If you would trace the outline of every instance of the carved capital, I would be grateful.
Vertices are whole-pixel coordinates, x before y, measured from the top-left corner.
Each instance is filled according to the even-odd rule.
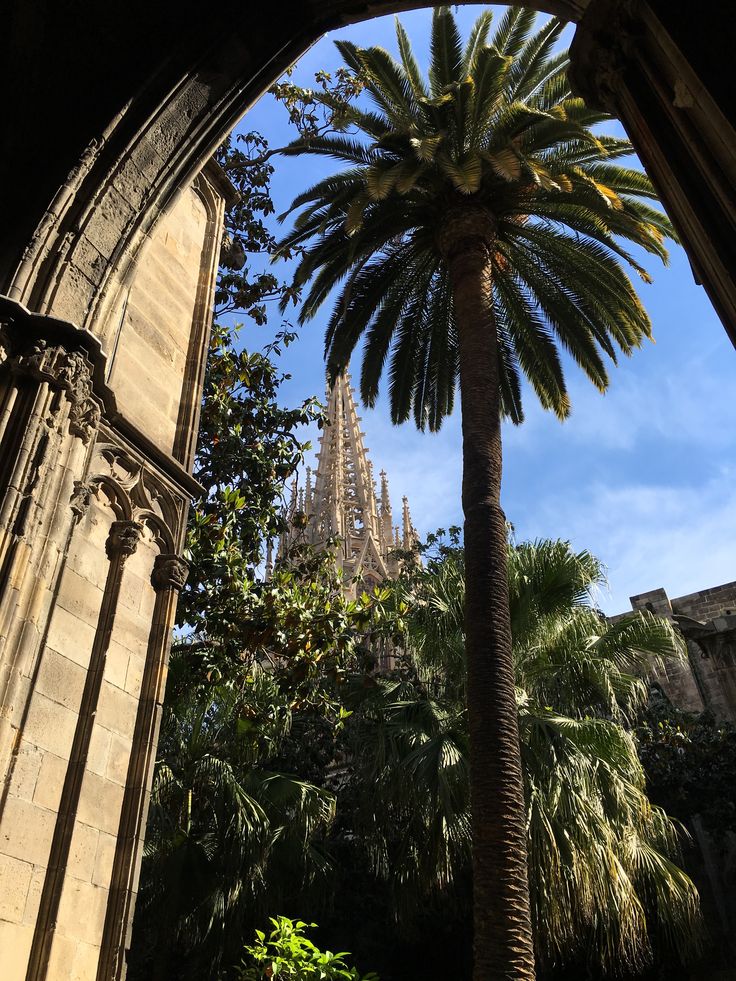
[[[635,60],[637,47],[643,28],[639,15],[641,4],[640,0],[591,0],[577,28],[570,50],[570,64],[568,74],[573,91],[584,99],[592,107],[616,113],[618,108],[618,95],[627,67]]]
[[[189,571],[189,563],[176,554],[161,554],[156,557],[151,579],[153,587],[158,591],[167,588],[179,591],[184,587]]]
[[[106,545],[107,556],[111,560],[120,555],[124,559],[135,553],[143,528],[142,523],[132,520],[117,520],[112,523]]]
[[[87,397],[71,403],[69,419],[69,429],[72,434],[80,438],[86,444],[97,431],[101,418],[101,408],[94,397]]]
[[[45,382],[64,391],[70,404],[69,427],[71,433],[87,443],[98,427],[101,417],[99,401],[94,394],[91,363],[81,351],[70,351],[60,344],[50,345],[43,339],[38,339],[29,351],[14,358],[13,367],[15,371]]]

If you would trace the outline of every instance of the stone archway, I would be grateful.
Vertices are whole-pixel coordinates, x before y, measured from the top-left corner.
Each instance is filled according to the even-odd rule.
[[[415,0],[337,0],[294,3],[288,0],[243,18],[241,10],[225,0],[215,12],[191,5],[138,5],[121,24],[89,5],[90,38],[83,29],[65,40],[85,56],[98,32],[103,42],[93,47],[96,58],[112,58],[113,86],[78,69],[71,74],[101,94],[82,105],[89,117],[80,121],[59,153],[44,169],[43,187],[19,188],[30,162],[18,157],[18,141],[29,138],[22,130],[5,153],[4,168],[16,172],[2,183],[22,209],[23,220],[5,222],[0,250],[0,289],[37,312],[53,314],[92,330],[107,313],[117,288],[160,212],[195,175],[242,113],[279,73],[326,30],[369,17],[423,5]],[[736,181],[736,139],[726,73],[719,74],[719,51],[725,56],[726,40],[716,24],[687,21],[664,0],[534,0],[530,5],[579,23],[572,49],[574,83],[583,95],[620,116],[681,234],[696,271],[736,343],[736,307],[733,185]],[[6,42],[29,40],[27,3],[16,17]],[[36,15],[51,18],[46,0],[35,0]],[[131,46],[142,53],[129,67],[121,64]],[[22,118],[38,126],[38,106],[32,106]],[[53,39],[35,55],[38,60],[59,47]],[[121,51],[111,50],[108,34],[120,33]],[[60,107],[74,118],[73,106]]]
[[[133,905],[171,624],[186,567],[179,556],[189,496],[199,490],[189,477],[223,208],[230,191],[209,156],[251,102],[324,31],[350,22],[426,4],[413,0],[276,0],[243,17],[241,5],[225,0],[210,10],[194,0],[155,3],[131,0],[123,20],[115,6],[79,0],[72,13],[49,0],[14,0],[6,14],[6,92],[15,91],[0,147],[5,205],[0,237],[0,372],[0,867],[0,974],[9,981],[109,981],[123,977],[126,931]],[[530,5],[578,23],[572,49],[573,82],[584,98],[620,115],[677,225],[695,268],[736,343],[736,140],[724,32],[714,21],[687,22],[667,0],[538,0]]]

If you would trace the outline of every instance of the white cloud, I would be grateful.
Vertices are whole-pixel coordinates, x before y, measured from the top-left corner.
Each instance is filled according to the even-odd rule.
[[[692,444],[700,449],[732,447],[736,423],[736,401],[733,394],[733,358],[724,366],[715,359],[706,365],[692,362],[673,365],[671,358],[658,373],[656,360],[648,366],[649,372],[637,371],[629,361],[613,374],[609,391],[603,396],[574,369],[568,372],[572,414],[563,424],[542,408],[528,391],[525,398],[526,420],[521,427],[506,427],[505,438],[506,448],[534,452],[554,439],[559,445],[589,445],[599,450],[625,451],[652,444],[653,440],[684,446]]]
[[[630,608],[628,596],[663,586],[671,598],[736,579],[736,468],[725,467],[701,486],[677,487],[653,484],[628,483],[613,487],[595,484],[571,496],[568,489],[526,516],[520,531],[532,537],[550,535],[569,538],[576,547],[590,549],[607,565],[610,593],[600,597],[601,608],[610,613],[621,612]]]

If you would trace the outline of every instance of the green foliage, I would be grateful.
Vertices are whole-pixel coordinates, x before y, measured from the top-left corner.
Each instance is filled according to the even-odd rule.
[[[308,925],[301,921],[293,921],[282,915],[271,919],[273,929],[268,937],[260,930],[256,931],[256,942],[245,949],[250,964],[246,961],[237,976],[239,981],[259,981],[272,978],[287,981],[348,981],[378,981],[378,976],[372,973],[361,976],[355,968],[350,968],[345,960],[347,953],[322,952],[303,934]]]
[[[223,657],[216,641],[180,642],[172,658],[150,809],[131,977],[144,976],[152,947],[178,980],[202,977],[207,965],[233,965],[248,932],[284,902],[314,903],[314,893],[325,890],[332,862],[322,846],[335,816],[335,793],[310,778],[303,754],[294,751],[304,732],[321,734],[325,762],[334,758],[335,746],[350,716],[341,699],[347,671],[357,672],[370,656],[363,646],[365,634],[380,625],[384,600],[380,592],[347,602],[329,554],[296,556],[290,564],[278,566],[270,580],[251,583],[240,606],[244,618],[232,640],[238,656]]]
[[[175,977],[200,978],[208,965],[233,963],[246,929],[263,915],[266,896],[273,902],[288,883],[291,896],[325,873],[325,861],[310,843],[327,829],[334,816],[334,795],[293,775],[271,770],[267,762],[276,754],[291,722],[290,699],[272,675],[256,669],[228,682],[203,689],[195,685],[186,686],[176,703],[167,703],[152,794],[139,907],[139,930],[145,930],[160,962],[165,962]],[[138,944],[135,954],[145,963],[147,948]]]
[[[272,86],[270,92],[287,110],[290,123],[298,130],[300,141],[305,142],[345,128],[349,123],[348,106],[363,90],[363,81],[346,67],[339,67],[333,74],[322,70],[315,72],[315,91],[291,83],[291,71],[287,71],[286,78]],[[282,148],[277,152],[284,153],[286,149]]]
[[[489,255],[489,310],[497,329],[502,409],[513,422],[522,422],[521,375],[526,375],[542,405],[563,419],[571,410],[557,345],[565,349],[601,391],[609,385],[606,363],[631,352],[652,334],[649,319],[622,266],[622,260],[647,283],[650,276],[623,244],[628,241],[666,262],[665,237],[675,237],[671,224],[650,202],[657,197],[646,175],[616,162],[633,151],[629,141],[598,133],[599,125],[610,118],[573,95],[567,79],[568,54],[555,50],[563,24],[554,18],[534,33],[535,13],[511,7],[489,38],[491,12],[481,14],[464,49],[450,8],[436,7],[433,17],[429,79],[422,79],[405,32],[397,20],[398,61],[380,47],[362,48],[348,41],[336,42],[346,65],[365,86],[360,100],[344,94],[340,120],[349,131],[294,141],[286,152],[327,156],[345,167],[297,195],[285,216],[296,213],[292,230],[278,244],[284,256],[302,250],[294,285],[309,284],[298,315],[301,323],[311,319],[336,288],[338,292],[326,333],[326,357],[333,377],[346,366],[360,339],[364,340],[360,390],[365,403],[375,405],[383,369],[387,369],[392,420],[399,423],[413,416],[418,428],[438,429],[453,407],[458,370],[458,333],[442,236],[458,209],[485,216]],[[335,106],[335,94],[309,90],[304,99],[328,107]]]
[[[297,438],[298,428],[322,416],[315,398],[292,410],[278,404],[278,391],[283,378],[274,361],[294,335],[285,331],[262,353],[250,353],[237,347],[238,328],[214,327],[205,381],[198,450],[193,474],[206,489],[202,497],[192,503],[185,551],[192,567],[180,601],[177,620],[186,633],[218,645],[223,654],[238,654],[239,635],[258,564],[264,557],[264,543],[276,537],[283,528],[283,489],[285,480],[296,470],[308,445]]]
[[[544,968],[582,962],[603,973],[638,969],[665,950],[685,959],[697,949],[699,926],[697,893],[679,864],[679,826],[648,799],[635,739],[625,726],[647,697],[641,670],[683,656],[682,642],[669,623],[642,612],[611,625],[590,606],[590,596],[602,579],[600,565],[588,552],[574,553],[566,542],[545,541],[509,546],[509,574],[521,746],[526,795],[529,871],[537,959]],[[446,910],[463,901],[470,861],[468,744],[464,693],[463,552],[452,542],[435,542],[428,565],[411,569],[397,586],[401,600],[409,606],[407,640],[410,658],[395,677],[377,679],[375,688],[357,694],[349,734],[356,761],[356,827],[375,873],[390,883],[397,917],[410,923],[413,911],[429,903]]]
[[[704,827],[718,839],[736,831],[736,728],[730,723],[716,720],[710,712],[690,713],[674,708],[660,691],[655,690],[637,729],[640,754],[651,796],[670,813],[685,823],[697,815],[702,820]]]

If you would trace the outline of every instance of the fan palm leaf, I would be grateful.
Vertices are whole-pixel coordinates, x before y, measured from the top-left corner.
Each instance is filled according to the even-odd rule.
[[[687,959],[698,946],[700,925],[697,892],[678,864],[681,828],[647,799],[644,776],[633,737],[623,724],[636,710],[647,693],[646,672],[684,657],[683,643],[668,622],[645,612],[607,622],[590,603],[603,581],[601,565],[589,552],[574,553],[567,542],[543,540],[509,547],[509,575],[520,742],[525,794],[531,906],[537,960],[541,965],[560,967],[585,961],[595,975],[638,970],[651,961],[653,942]],[[363,798],[362,828],[377,872],[393,879],[398,916],[457,889],[470,860],[467,718],[464,708],[464,575],[462,553],[455,551],[415,573],[409,582],[408,648],[419,680],[383,680],[362,702],[362,723],[354,734]]]

